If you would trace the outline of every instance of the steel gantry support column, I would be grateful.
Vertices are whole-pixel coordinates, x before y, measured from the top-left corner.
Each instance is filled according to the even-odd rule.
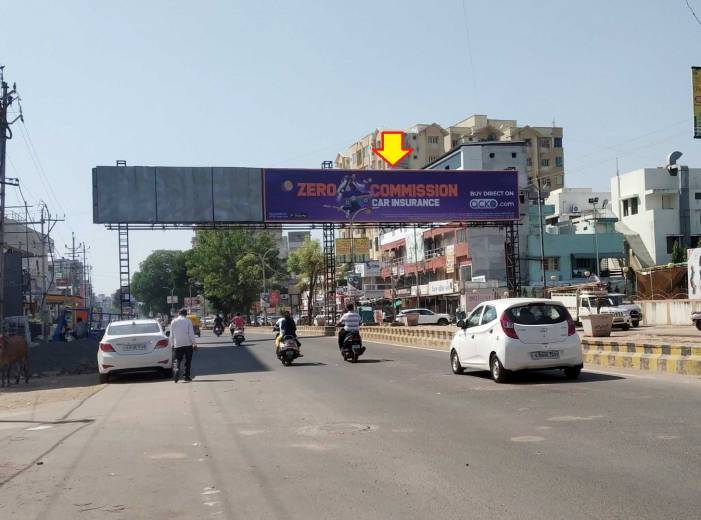
[[[129,251],[129,232],[127,224],[118,224],[118,231],[119,261],[119,269],[120,285],[119,289],[120,311],[120,317],[124,319],[128,318],[132,313],[131,305],[130,284]]]
[[[519,227],[517,222],[510,222],[505,229],[506,233],[505,248],[505,258],[508,292],[511,297],[515,297],[520,296],[521,292],[520,254],[519,247]]]
[[[329,324],[335,324],[337,315],[336,298],[336,276],[335,253],[335,228],[334,224],[323,224],[323,231],[324,267],[324,312]]]

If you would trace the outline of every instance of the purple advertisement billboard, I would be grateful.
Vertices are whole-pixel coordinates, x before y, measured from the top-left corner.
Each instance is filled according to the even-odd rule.
[[[354,222],[401,223],[515,220],[519,219],[518,190],[518,175],[516,171],[470,171],[458,170],[446,171],[424,170],[415,171],[381,170],[345,170],[265,169],[263,173],[264,217],[267,223],[319,222]]]

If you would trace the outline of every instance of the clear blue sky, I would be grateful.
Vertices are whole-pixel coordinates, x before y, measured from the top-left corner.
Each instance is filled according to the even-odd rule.
[[[56,242],[62,254],[73,232],[90,246],[97,292],[111,292],[118,286],[116,234],[92,223],[91,167],[124,158],[129,164],[170,165],[291,166],[314,167],[375,127],[404,128],[418,122],[448,125],[474,113],[517,120],[523,124],[564,126],[566,186],[606,189],[618,155],[622,171],[662,164],[668,152],[680,149],[687,164],[701,167],[701,140],[692,140],[690,66],[701,65],[701,29],[683,0],[595,0],[584,2],[503,0],[385,1],[323,2],[124,0],[120,2],[25,0],[4,3],[0,11],[0,63],[6,65],[6,79],[19,83],[28,131],[47,179],[43,179],[18,128],[9,146],[8,176],[19,176],[30,201],[46,200],[55,213],[66,214],[66,222],[56,227]],[[189,247],[188,233],[141,232],[132,235],[132,272],[153,249]],[[9,188],[8,204],[19,201],[15,188]],[[689,1],[701,16],[701,0]]]

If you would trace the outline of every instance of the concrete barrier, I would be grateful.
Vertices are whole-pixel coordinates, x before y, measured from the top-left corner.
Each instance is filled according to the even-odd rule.
[[[686,375],[701,375],[701,346],[697,346],[616,341],[615,339],[606,339],[582,337],[581,341],[584,361],[586,365],[595,365],[612,368],[627,368],[662,373]],[[362,328],[361,334],[366,341],[404,346],[429,348],[448,352],[455,329],[451,326],[441,330],[407,327],[371,326]],[[303,326],[298,328],[299,337],[320,336],[334,336],[337,330],[333,327]]]

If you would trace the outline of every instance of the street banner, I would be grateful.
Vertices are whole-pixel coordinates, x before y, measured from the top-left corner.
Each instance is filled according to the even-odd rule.
[[[337,261],[342,263],[363,262],[369,260],[370,244],[370,240],[367,238],[356,238],[352,239],[348,238],[340,238],[335,241],[336,246],[335,248]],[[351,248],[352,250],[352,254],[353,258],[351,258]]]
[[[174,296],[167,296],[167,304],[177,304],[178,302],[178,296],[176,295],[172,295]]]
[[[518,188],[518,174],[515,170],[495,171],[473,171],[461,170],[445,171],[425,170],[413,171],[379,170],[371,171],[339,170],[265,169],[263,182],[264,194],[264,217],[266,222],[288,223],[301,222],[343,223],[368,222],[372,223],[486,221],[519,220]]]
[[[687,278],[688,282],[688,299],[692,299],[697,300],[701,299],[701,248],[687,249],[687,264],[688,274]]]
[[[260,304],[261,308],[269,308],[270,306],[270,294],[267,292],[261,292],[260,295]]]
[[[362,278],[360,274],[355,272],[348,272],[347,275],[348,288],[360,292],[362,291]]]
[[[692,88],[693,102],[694,124],[694,138],[701,138],[701,67],[692,67]]]
[[[279,305],[280,301],[280,292],[277,290],[272,290],[274,291],[270,291],[269,302],[271,307],[276,307]]]
[[[446,274],[454,273],[455,269],[455,249],[454,245],[449,245],[445,247],[446,259]]]

